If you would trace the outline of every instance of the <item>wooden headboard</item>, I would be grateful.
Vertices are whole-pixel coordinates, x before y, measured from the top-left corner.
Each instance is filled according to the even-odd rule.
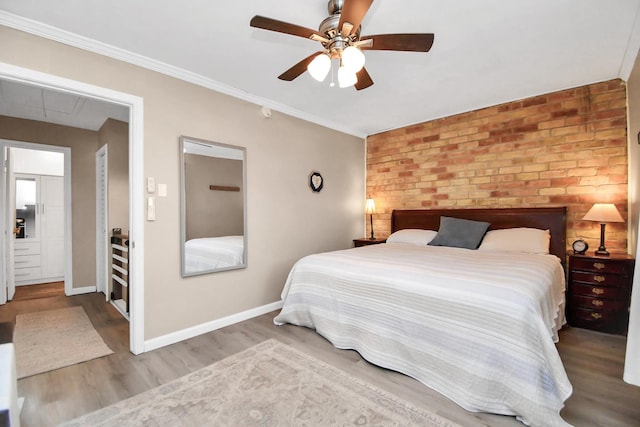
[[[564,266],[566,262],[566,207],[550,207],[548,208],[494,208],[472,209],[440,209],[418,210],[396,210],[392,211],[391,228],[392,232],[406,228],[438,230],[440,221],[440,216],[444,216],[489,222],[491,225],[488,230],[521,227],[527,227],[551,230],[550,253],[559,257]]]

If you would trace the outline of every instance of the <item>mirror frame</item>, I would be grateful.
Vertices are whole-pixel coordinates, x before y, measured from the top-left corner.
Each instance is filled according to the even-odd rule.
[[[190,277],[224,271],[243,269],[247,267],[247,196],[246,175],[247,177],[247,158],[246,147],[231,145],[182,135],[179,139],[180,161],[180,197],[181,247],[181,277]],[[243,262],[239,265],[187,273],[186,268],[185,246],[186,242],[186,190],[185,143],[193,143],[205,146],[219,147],[229,149],[238,150],[242,152],[242,175],[243,209]]]

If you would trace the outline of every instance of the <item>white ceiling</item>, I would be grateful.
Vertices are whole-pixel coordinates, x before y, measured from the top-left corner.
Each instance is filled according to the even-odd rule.
[[[30,85],[23,84],[12,81],[0,79],[0,115],[40,121],[98,131],[107,118],[111,118],[126,122],[129,120],[129,107],[104,102],[89,98]]]
[[[327,0],[261,0],[229,1],[193,0],[178,3],[174,0],[68,0],[61,2],[34,0],[0,0],[0,24],[28,31],[164,72],[279,111],[352,134],[362,136],[518,99],[613,78],[628,79],[640,45],[639,0],[376,0],[362,22],[362,35],[393,33],[430,32],[435,34],[435,41],[430,53],[366,51],[367,69],[376,83],[366,90],[330,88],[327,83],[317,83],[306,73],[292,82],[279,81],[276,77],[299,60],[322,48],[318,42],[249,27],[251,16],[260,15],[315,29],[327,15]]]

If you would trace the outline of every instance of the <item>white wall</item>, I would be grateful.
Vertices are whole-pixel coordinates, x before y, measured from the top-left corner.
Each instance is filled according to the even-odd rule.
[[[627,83],[628,115],[628,131],[629,145],[628,156],[629,172],[628,177],[629,201],[628,230],[629,252],[637,256],[640,252],[638,237],[640,214],[640,147],[637,136],[640,131],[640,57],[638,57],[631,75]],[[630,315],[624,373],[624,381],[640,386],[640,262],[636,261]]]
[[[168,198],[157,198],[157,220],[145,224],[145,328],[144,339],[148,340],[229,316],[277,301],[288,272],[295,261],[310,253],[350,247],[352,238],[361,237],[364,214],[364,140],[274,112],[268,120],[259,114],[259,106],[128,64],[0,26],[0,61],[131,94],[144,98],[144,176],[151,176],[168,186]],[[178,138],[182,135],[247,147],[248,268],[183,279],[180,274],[179,159]],[[320,171],[326,180],[322,193],[312,193],[307,186],[308,174],[314,170]]]

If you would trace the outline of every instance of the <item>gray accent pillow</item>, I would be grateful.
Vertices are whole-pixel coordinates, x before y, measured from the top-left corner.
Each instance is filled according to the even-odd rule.
[[[436,237],[427,245],[438,246],[445,246],[472,249],[477,249],[491,223],[441,216],[440,219],[440,226]]]

